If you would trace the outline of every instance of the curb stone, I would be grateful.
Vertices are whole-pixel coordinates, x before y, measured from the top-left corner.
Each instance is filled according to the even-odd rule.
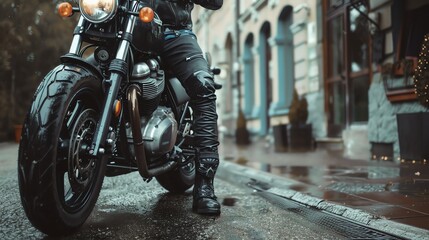
[[[427,230],[392,221],[379,216],[368,213],[362,210],[352,208],[331,202],[290,189],[290,186],[298,183],[303,184],[295,180],[282,177],[231,162],[221,161],[217,173],[217,177],[235,184],[242,185],[246,185],[250,182],[255,180],[270,187],[265,191],[294,201],[312,207],[334,214],[359,223],[383,232],[410,239],[429,239],[429,231]]]

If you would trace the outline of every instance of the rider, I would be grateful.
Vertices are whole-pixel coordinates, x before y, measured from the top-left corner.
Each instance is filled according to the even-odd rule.
[[[198,43],[195,35],[192,31],[192,26],[191,13],[195,3],[207,9],[216,10],[222,7],[223,0],[156,0],[155,10],[159,15],[163,23],[164,31],[164,44],[163,51],[161,55],[163,62],[172,67],[171,71],[180,81],[186,90],[191,99],[190,103],[194,113],[194,121],[193,129],[195,138],[196,158],[196,174],[193,195],[193,205],[192,210],[200,214],[220,214],[220,205],[214,192],[213,182],[219,162],[217,121],[215,84],[207,62]]]

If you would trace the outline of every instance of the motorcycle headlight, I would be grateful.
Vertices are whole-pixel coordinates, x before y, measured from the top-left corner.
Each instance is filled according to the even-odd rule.
[[[118,6],[118,0],[79,0],[79,7],[81,12],[86,19],[91,22],[95,23],[99,23],[104,22],[111,19],[115,14],[117,10]]]

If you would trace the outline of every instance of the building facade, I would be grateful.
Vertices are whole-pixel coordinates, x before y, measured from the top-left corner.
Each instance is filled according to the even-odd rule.
[[[384,157],[383,154],[396,161],[400,158],[397,115],[402,113],[428,111],[417,100],[414,87],[413,75],[426,27],[424,22],[429,0],[413,1],[386,0],[224,0],[224,5],[219,11],[212,11],[196,6],[193,17],[195,30],[204,51],[211,52],[212,64],[222,69],[222,74],[216,79],[224,85],[218,96],[220,124],[233,134],[239,112],[243,113],[247,121],[247,128],[254,137],[272,136],[273,126],[289,123],[288,116],[294,90],[307,99],[309,115],[307,122],[312,124],[312,134],[317,143],[341,140],[346,155],[367,159]],[[377,150],[380,146],[393,153],[381,153]]]

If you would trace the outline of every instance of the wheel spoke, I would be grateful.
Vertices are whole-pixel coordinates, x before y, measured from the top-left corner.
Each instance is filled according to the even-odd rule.
[[[79,113],[81,112],[83,108],[83,103],[82,105],[81,100],[77,100],[75,105],[73,109],[74,110],[69,111],[68,113],[68,117],[66,125],[67,129],[69,129],[70,132],[72,130],[70,129],[74,126],[74,122],[75,124],[77,118],[79,117]]]
[[[73,192],[68,179],[68,177],[65,173],[64,180],[64,201],[66,201],[66,202],[70,200],[73,196]]]

